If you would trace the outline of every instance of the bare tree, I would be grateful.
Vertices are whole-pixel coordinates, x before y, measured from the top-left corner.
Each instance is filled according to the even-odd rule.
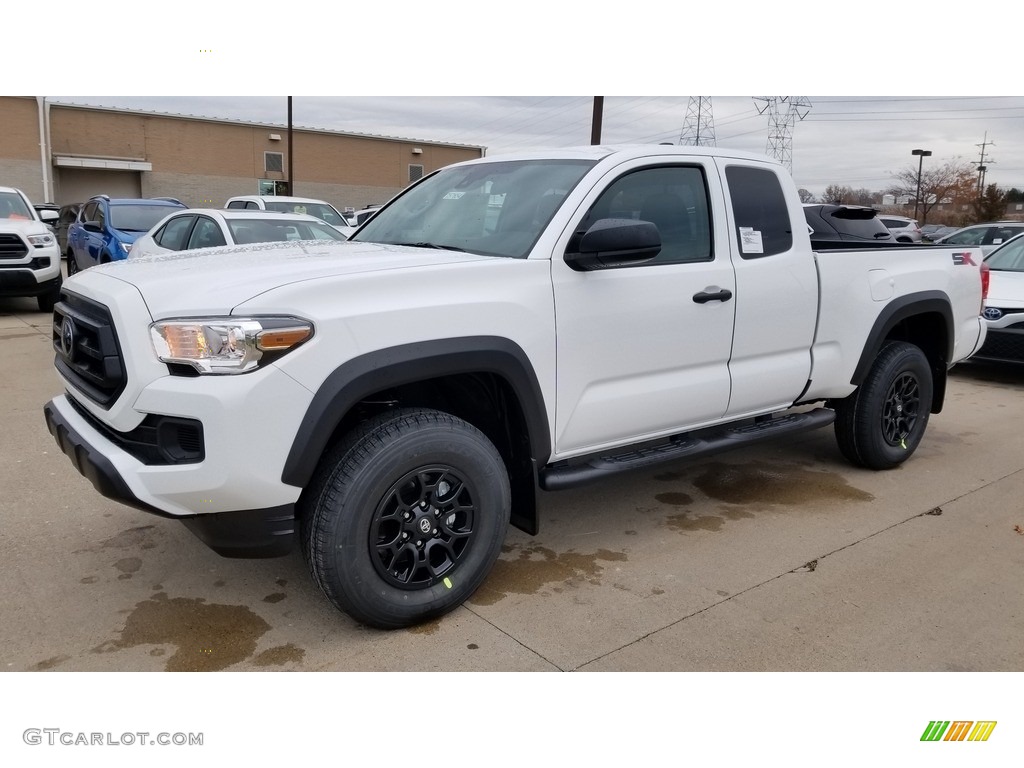
[[[811,203],[815,202],[815,196],[805,188],[799,188],[798,191],[801,203]]]
[[[830,184],[825,190],[822,198],[824,202],[836,204],[854,204],[855,193],[851,187],[842,185]]]
[[[974,184],[975,171],[970,164],[957,157],[942,165],[922,170],[920,177],[920,197],[918,201],[919,220],[923,224],[927,222],[929,212],[937,205],[948,199],[968,199],[964,197]],[[911,165],[891,175],[894,182],[889,191],[897,197],[907,196],[913,201],[918,195],[918,165]],[[973,200],[976,195],[972,195],[969,199]]]

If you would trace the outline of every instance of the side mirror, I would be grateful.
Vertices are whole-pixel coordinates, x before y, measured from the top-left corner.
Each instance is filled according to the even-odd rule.
[[[662,244],[659,232],[652,222],[629,219],[602,219],[595,222],[580,238],[571,244],[564,258],[567,264],[576,271],[584,271],[632,265],[649,261],[660,253]]]
[[[44,223],[56,223],[59,219],[59,213],[50,209],[44,209],[37,212]]]

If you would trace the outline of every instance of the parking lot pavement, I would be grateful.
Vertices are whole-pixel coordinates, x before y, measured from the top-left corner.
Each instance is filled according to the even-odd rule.
[[[853,469],[842,460],[829,430],[614,479],[577,490],[542,495],[542,532],[534,538],[510,529],[502,556],[488,581],[465,606],[434,622],[407,631],[381,632],[360,626],[332,608],[312,584],[299,554],[272,560],[228,560],[213,554],[180,524],[110,502],[74,471],[45,428],[41,406],[62,389],[52,367],[48,320],[29,300],[0,299],[0,422],[3,426],[0,509],[6,534],[0,540],[0,670],[36,670],[780,670],[1024,670],[1024,592],[1019,587],[1024,555],[1024,372],[964,364],[952,374],[945,411],[933,417],[921,449],[901,469],[880,473]]]

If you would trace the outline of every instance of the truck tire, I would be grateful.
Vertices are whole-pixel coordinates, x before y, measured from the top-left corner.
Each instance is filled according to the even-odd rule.
[[[459,606],[481,585],[499,555],[510,516],[510,486],[506,467],[492,443],[477,428],[449,414],[426,409],[398,409],[375,417],[354,430],[321,462],[304,502],[301,540],[313,578],[334,605],[362,623],[384,629],[400,628],[435,618]]]
[[[38,311],[46,313],[52,313],[55,305],[59,300],[61,287],[63,280],[59,277],[57,285],[44,293],[37,296]]]
[[[835,432],[840,451],[852,464],[878,470],[896,467],[910,457],[919,445],[926,428],[932,404],[933,390],[932,372],[927,358],[919,348],[907,342],[889,341],[883,345],[864,381],[855,392],[836,405]]]

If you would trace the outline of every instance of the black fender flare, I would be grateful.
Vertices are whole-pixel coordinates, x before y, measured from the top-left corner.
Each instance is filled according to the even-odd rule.
[[[897,325],[911,317],[928,313],[940,314],[946,326],[946,347],[942,352],[940,364],[933,363],[934,383],[933,413],[941,412],[945,391],[945,374],[953,354],[955,339],[955,330],[951,303],[949,298],[943,291],[924,291],[899,297],[884,307],[875,321],[869,333],[857,365],[851,378],[851,384],[859,386],[864,380],[883,344]]]
[[[419,342],[373,351],[348,360],[329,374],[313,398],[298,428],[282,472],[282,482],[301,488],[306,487],[332,435],[344,416],[365,397],[385,389],[449,375],[465,373],[493,373],[509,383],[518,399],[526,421],[533,460],[540,465],[546,464],[552,450],[549,423],[539,382],[528,356],[518,344],[504,337],[472,336]]]

